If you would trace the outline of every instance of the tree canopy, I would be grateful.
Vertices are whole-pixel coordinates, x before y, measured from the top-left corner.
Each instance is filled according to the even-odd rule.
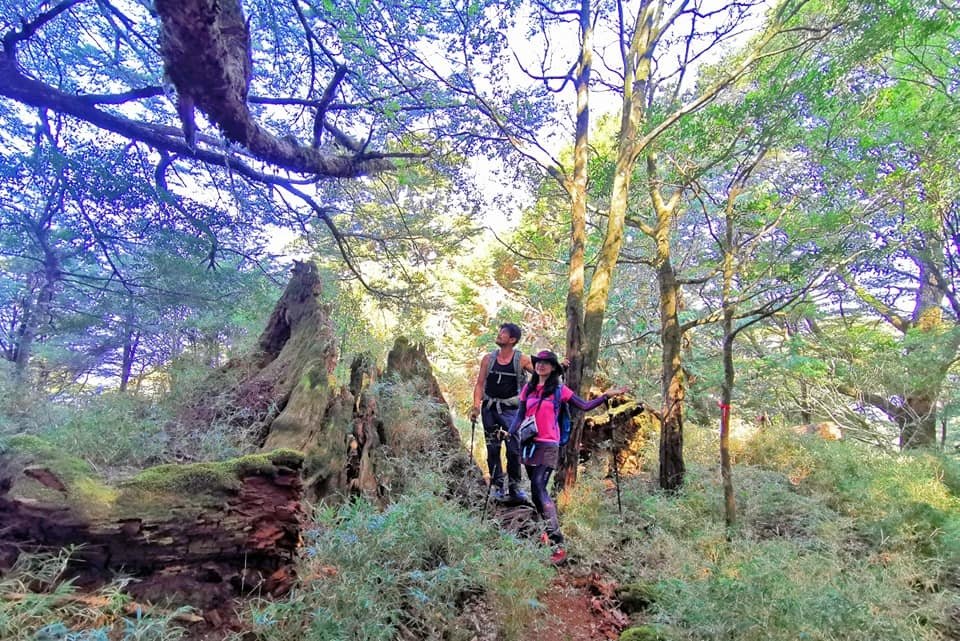
[[[522,320],[533,338],[557,347],[565,334],[573,386],[626,374],[653,402],[665,424],[666,486],[681,480],[683,412],[706,421],[722,393],[722,346],[738,337],[730,363],[743,373],[729,397],[753,413],[797,421],[824,415],[862,427],[882,418],[905,446],[934,443],[936,426],[951,417],[960,306],[957,300],[957,12],[943,4],[798,1],[706,4],[686,2],[579,3],[159,2],[69,0],[29,6],[0,4],[0,111],[4,117],[0,251],[4,273],[2,350],[16,368],[55,362],[70,370],[65,382],[93,372],[119,377],[122,386],[181,352],[186,343],[214,345],[229,335],[211,319],[245,317],[241,301],[262,300],[278,280],[270,239],[279,228],[297,237],[297,251],[314,257],[352,310],[366,309],[356,284],[399,313],[396,321],[429,340],[436,327],[457,326],[459,340],[480,340],[499,319]],[[469,169],[479,156],[499,165],[517,193],[532,185],[539,197],[514,234],[484,256],[471,254],[488,219],[498,215],[488,185],[476,182]],[[473,359],[433,337],[461,368]],[[774,381],[778,394],[755,397],[765,378]]]

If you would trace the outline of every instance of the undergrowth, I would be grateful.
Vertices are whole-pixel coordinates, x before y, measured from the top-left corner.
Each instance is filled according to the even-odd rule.
[[[318,509],[312,528],[306,534],[306,558],[301,568],[303,584],[285,601],[265,602],[250,615],[257,638],[266,641],[306,641],[418,639],[468,639],[466,617],[477,608],[493,607],[496,613],[487,624],[499,626],[505,637],[513,640],[538,607],[535,595],[542,592],[550,574],[534,548],[479,522],[476,515],[466,512],[423,487],[405,495],[382,511],[366,500]]]
[[[209,410],[216,418],[202,430],[185,431],[176,428],[175,409],[186,402],[187,386],[197,399],[198,382],[191,377],[177,387],[178,392],[162,402],[132,393],[108,391],[65,399],[49,399],[25,385],[17,383],[9,367],[0,367],[0,443],[16,434],[31,434],[72,455],[88,462],[107,477],[122,475],[171,460],[219,460],[244,455],[255,449],[248,431],[243,427],[253,420],[244,414],[242,408],[220,407],[215,404],[222,401],[212,392],[204,398]]]
[[[716,434],[691,426],[685,432],[686,479],[682,489],[669,495],[656,489],[657,438],[648,441],[641,473],[620,479],[619,488],[603,466],[586,467],[575,487],[557,500],[574,569],[595,568],[616,577],[635,624],[648,624],[663,641],[937,641],[960,638],[960,467],[957,458],[931,452],[897,453],[848,442],[828,442],[772,429],[732,442],[737,518],[732,528],[725,526]],[[390,501],[385,507],[360,499],[318,509],[306,532],[300,584],[286,599],[258,602],[245,613],[249,641],[408,640],[464,641],[475,637],[476,621],[498,628],[499,638],[517,639],[542,606],[538,601],[553,573],[534,544],[506,534],[457,503],[435,447],[446,409],[417,395],[411,384],[388,381],[375,388],[384,420],[377,474]],[[70,584],[56,582],[66,558],[26,557],[0,580],[0,639],[7,641],[171,640],[181,636],[171,613],[156,617],[131,615],[120,583],[82,600]],[[68,414],[9,395],[0,400],[0,440],[16,432],[36,433],[99,466],[144,462],[154,457],[163,437],[149,408],[113,395]],[[476,429],[474,450],[483,455],[481,429]],[[461,426],[462,442],[469,443],[468,427]]]
[[[452,488],[458,479],[450,479],[449,460],[458,456],[443,439],[448,438],[447,408],[417,393],[417,383],[386,380],[372,387],[384,423],[377,427],[382,443],[376,462],[377,476],[388,502],[384,507],[357,496],[337,506],[319,506],[305,535],[304,559],[299,570],[302,584],[287,599],[259,604],[248,616],[256,638],[265,641],[427,640],[464,641],[475,637],[473,621],[482,620],[485,629],[499,629],[500,639],[516,639],[541,605],[537,601],[553,572],[544,564],[543,549],[500,531],[490,520],[482,524],[477,510],[464,509]]]
[[[178,616],[186,612],[186,608],[158,614],[148,613],[133,604],[130,597],[123,592],[124,581],[120,580],[93,593],[81,593],[68,581],[61,580],[70,556],[70,550],[64,550],[55,555],[21,555],[12,569],[0,578],[0,639],[7,641],[176,641],[183,638],[184,630],[174,621]]]
[[[33,434],[62,450],[85,460],[98,469],[138,469],[163,461],[169,438],[163,428],[163,417],[156,406],[148,401],[131,395],[115,392],[76,399],[70,406],[34,398],[29,403],[15,396],[9,396],[0,402],[0,440],[21,433]]]
[[[579,501],[564,514],[580,531],[581,553],[607,557],[609,570],[617,575],[637,606],[636,621],[652,624],[662,640],[768,640],[929,641],[958,638],[960,618],[960,576],[957,571],[960,502],[956,492],[956,461],[931,453],[893,454],[850,443],[826,442],[772,430],[735,445],[734,481],[738,513],[734,528],[724,526],[722,492],[717,466],[716,438],[689,430],[686,481],[681,491],[668,495],[652,489],[649,479],[631,478],[623,482],[623,517],[612,524],[616,532],[599,534],[589,526],[612,527],[605,514],[617,514],[611,493],[595,480],[597,491],[579,490],[594,498]]]

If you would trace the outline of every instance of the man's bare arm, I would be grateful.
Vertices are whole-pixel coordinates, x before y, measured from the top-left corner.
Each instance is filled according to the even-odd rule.
[[[475,420],[480,413],[480,409],[483,398],[484,385],[489,365],[489,359],[490,355],[486,354],[481,361],[480,369],[474,389],[473,398],[473,405],[471,409],[470,416],[471,420]]]

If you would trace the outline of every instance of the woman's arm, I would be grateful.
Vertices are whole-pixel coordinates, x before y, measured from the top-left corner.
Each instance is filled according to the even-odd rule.
[[[574,393],[568,402],[583,411],[589,411],[601,405],[611,397],[626,393],[626,388],[622,387],[602,394],[598,397],[588,401],[583,399]]]
[[[579,409],[586,412],[595,408],[603,404],[607,399],[606,393],[600,396],[591,400],[586,400],[575,394],[567,401]]]

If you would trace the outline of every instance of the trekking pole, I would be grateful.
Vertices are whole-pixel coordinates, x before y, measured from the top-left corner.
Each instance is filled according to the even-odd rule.
[[[474,439],[476,423],[477,422],[476,417],[471,417],[471,430],[470,447],[469,451],[471,458],[473,457],[474,443]]]
[[[484,503],[481,516],[481,524],[484,522],[488,504],[492,490],[493,484],[492,479],[487,489]]]

